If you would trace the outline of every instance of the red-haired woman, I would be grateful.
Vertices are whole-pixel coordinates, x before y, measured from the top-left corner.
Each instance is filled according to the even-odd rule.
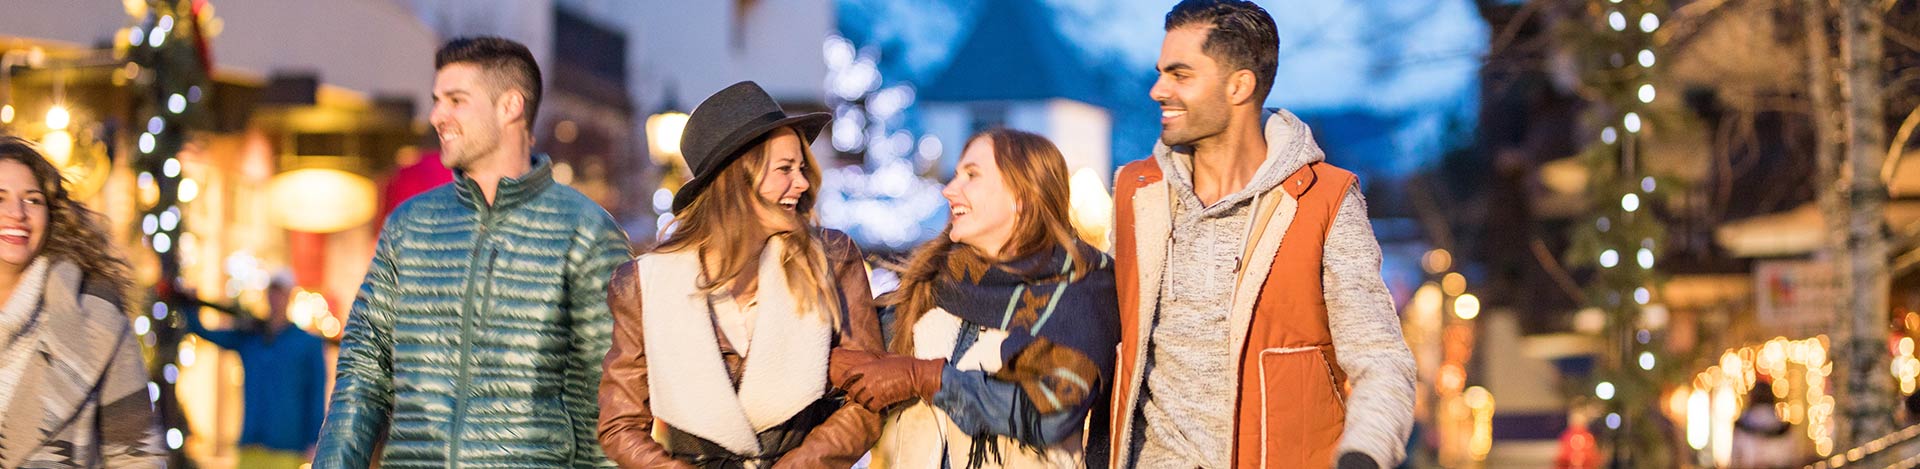
[[[1001,128],[976,135],[966,145],[952,181],[942,190],[953,210],[945,234],[916,250],[901,274],[901,287],[880,300],[896,311],[889,356],[846,350],[836,351],[833,378],[856,402],[885,413],[882,437],[874,452],[874,467],[1080,467],[1084,459],[1084,422],[1092,407],[1103,404],[1118,338],[1117,302],[1110,258],[1077,239],[1070,217],[1067,167],[1058,149],[1042,136]]]

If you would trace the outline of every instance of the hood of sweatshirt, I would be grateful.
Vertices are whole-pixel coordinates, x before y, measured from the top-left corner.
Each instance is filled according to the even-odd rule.
[[[1209,206],[1200,203],[1194,190],[1191,149],[1187,147],[1170,147],[1163,142],[1155,142],[1154,155],[1163,172],[1168,175],[1166,179],[1181,202],[1189,208],[1201,208],[1200,217],[1213,217],[1228,213],[1240,204],[1277,188],[1286,178],[1306,165],[1325,160],[1324,153],[1313,139],[1310,128],[1296,116],[1288,111],[1280,109],[1268,109],[1262,116],[1267,153],[1263,162],[1246,186]]]

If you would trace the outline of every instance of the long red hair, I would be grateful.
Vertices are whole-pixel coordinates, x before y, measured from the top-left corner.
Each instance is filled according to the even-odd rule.
[[[992,145],[994,160],[1021,209],[1015,221],[1014,233],[1002,253],[1004,259],[989,259],[974,247],[953,242],[949,236],[951,223],[939,236],[917,248],[900,269],[900,288],[879,298],[879,304],[895,307],[892,341],[888,348],[895,353],[913,353],[912,325],[935,305],[934,287],[951,273],[971,269],[979,270],[1005,260],[1018,259],[1061,248],[1073,259],[1072,277],[1077,278],[1093,270],[1093,261],[1076,248],[1079,243],[1071,217],[1069,175],[1063,155],[1053,143],[1043,136],[1013,129],[999,128],[984,131],[971,137],[962,151],[982,143]]]

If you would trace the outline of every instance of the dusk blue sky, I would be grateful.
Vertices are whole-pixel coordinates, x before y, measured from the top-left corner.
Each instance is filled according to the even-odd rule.
[[[1388,128],[1328,129],[1328,134],[1363,140],[1349,143],[1329,142],[1330,147],[1352,148],[1367,155],[1330,155],[1337,162],[1393,179],[1429,168],[1445,150],[1468,143],[1478,107],[1478,70],[1487,46],[1487,27],[1470,0],[1403,1],[1399,0],[1266,0],[1257,2],[1274,15],[1281,39],[1276,83],[1267,105],[1291,109],[1314,123],[1316,116],[1326,116],[1323,126],[1370,126],[1385,122]],[[1158,129],[1146,92],[1163,35],[1162,24],[1171,0],[1042,0],[1054,10],[1056,27],[1083,52],[1080,59],[1114,77],[1126,77],[1113,92],[1116,102],[1116,163],[1134,159],[1123,155],[1149,149]],[[881,64],[889,82],[923,80],[940,72],[976,17],[995,2],[944,0],[840,0],[841,27],[856,43],[888,50]]]

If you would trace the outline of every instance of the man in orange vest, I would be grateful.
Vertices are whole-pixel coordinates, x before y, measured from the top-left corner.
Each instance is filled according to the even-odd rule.
[[[1161,105],[1163,133],[1152,157],[1123,166],[1116,177],[1115,258],[1123,333],[1112,410],[1112,462],[1116,468],[1249,468],[1392,467],[1401,462],[1412,421],[1416,369],[1380,273],[1380,254],[1354,174],[1327,164],[1305,125],[1291,113],[1261,109],[1274,81],[1278,40],[1273,18],[1251,1],[1185,0],[1168,13],[1158,78],[1150,94]]]

